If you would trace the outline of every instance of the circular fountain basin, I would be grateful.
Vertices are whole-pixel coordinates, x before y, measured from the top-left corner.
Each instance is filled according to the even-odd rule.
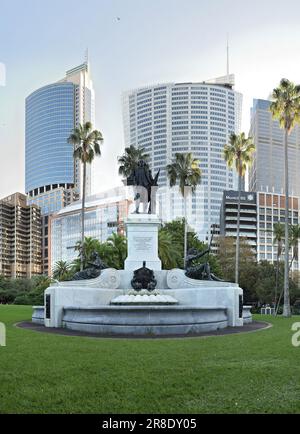
[[[199,333],[222,329],[228,326],[228,320],[226,308],[221,307],[205,308],[192,306],[172,305],[149,305],[145,306],[141,305],[109,305],[111,306],[74,307],[70,306],[63,309],[62,325],[66,328],[72,330],[110,335],[134,335],[138,336],[149,335],[191,335]]]
[[[32,321],[33,323],[38,324],[44,325],[45,321],[45,307],[43,306],[33,306],[33,310]]]

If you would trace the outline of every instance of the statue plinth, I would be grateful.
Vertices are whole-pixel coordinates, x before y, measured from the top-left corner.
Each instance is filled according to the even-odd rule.
[[[153,270],[162,270],[161,262],[158,256],[158,232],[161,222],[157,215],[151,214],[130,214],[125,222],[128,244],[128,255],[125,261],[125,270],[133,271],[142,267],[145,260],[146,262],[146,266]]]

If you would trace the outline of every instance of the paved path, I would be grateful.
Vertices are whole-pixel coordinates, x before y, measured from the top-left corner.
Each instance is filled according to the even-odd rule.
[[[77,331],[69,330],[65,328],[47,328],[42,325],[33,323],[28,321],[16,323],[17,327],[38,332],[68,336],[90,337],[97,338],[101,338],[142,339],[179,338],[193,338],[198,337],[221,336],[226,335],[243,333],[252,332],[273,327],[270,323],[259,321],[255,321],[242,327],[229,327],[220,330],[198,334],[185,335],[159,336],[152,336],[110,335],[106,335],[86,333]]]

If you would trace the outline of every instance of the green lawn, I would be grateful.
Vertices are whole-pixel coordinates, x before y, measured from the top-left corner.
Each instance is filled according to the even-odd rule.
[[[20,306],[0,306],[0,320],[7,325],[7,347],[0,347],[0,413],[7,413],[90,413],[189,413],[256,412],[265,413],[278,412],[293,413],[300,412],[300,348],[294,348],[291,344],[291,324],[295,321],[300,321],[300,316],[290,319],[263,317],[274,324],[272,328],[252,333],[203,338],[145,340],[103,339],[58,336],[20,329],[13,326],[16,322],[30,319],[32,308]]]

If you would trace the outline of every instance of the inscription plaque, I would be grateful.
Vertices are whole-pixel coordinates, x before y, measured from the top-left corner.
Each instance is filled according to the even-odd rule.
[[[136,236],[134,237],[133,238],[133,247],[134,251],[138,252],[142,252],[146,251],[151,252],[152,250],[152,237],[146,236],[142,236],[138,237]]]
[[[50,294],[46,294],[46,299],[45,303],[46,311],[46,319],[51,319],[51,296]]]
[[[243,296],[241,295],[239,295],[239,318],[243,318]]]

